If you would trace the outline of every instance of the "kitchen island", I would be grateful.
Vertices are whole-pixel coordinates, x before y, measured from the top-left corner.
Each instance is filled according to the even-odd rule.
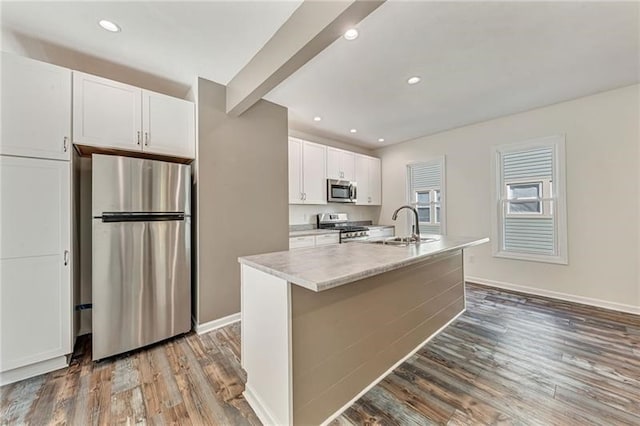
[[[320,424],[330,421],[418,349],[429,339],[464,311],[463,249],[487,242],[488,238],[471,238],[439,236],[439,240],[405,247],[363,243],[342,244],[264,254],[239,258],[242,271],[242,365],[248,376],[244,395],[264,424]]]

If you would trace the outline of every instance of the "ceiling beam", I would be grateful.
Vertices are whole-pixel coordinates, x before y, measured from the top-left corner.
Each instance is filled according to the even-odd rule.
[[[264,46],[227,85],[226,106],[228,114],[238,116],[248,109],[265,95],[336,40],[349,28],[354,26],[380,6],[385,0],[351,0],[329,1],[305,0],[293,13]]]

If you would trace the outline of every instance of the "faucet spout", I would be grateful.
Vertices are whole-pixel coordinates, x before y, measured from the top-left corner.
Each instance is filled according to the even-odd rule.
[[[419,216],[416,208],[412,206],[408,205],[404,205],[395,210],[392,216],[392,220],[396,220],[399,212],[403,209],[407,209],[411,210],[414,214],[414,219],[415,221],[413,227],[413,233],[412,238],[415,238],[419,243],[420,241]]]

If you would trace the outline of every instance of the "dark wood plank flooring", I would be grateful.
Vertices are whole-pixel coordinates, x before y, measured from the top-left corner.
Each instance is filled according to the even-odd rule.
[[[366,424],[402,425],[415,424],[443,424],[462,425],[477,424],[640,425],[640,317],[475,285],[467,285],[468,310],[459,319],[355,403],[334,421],[333,425]],[[192,333],[136,352],[95,363],[90,359],[90,338],[79,340],[70,368],[1,387],[0,424],[68,424],[72,425],[115,424],[243,425],[261,423],[242,396],[245,375],[240,366],[240,325],[235,324],[201,336]]]

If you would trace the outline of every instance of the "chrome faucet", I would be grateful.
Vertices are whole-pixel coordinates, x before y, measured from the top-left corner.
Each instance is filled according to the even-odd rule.
[[[416,239],[417,242],[421,242],[420,241],[419,216],[416,208],[412,206],[408,205],[404,205],[400,207],[393,213],[392,218],[395,221],[397,218],[399,211],[403,209],[409,209],[414,212],[415,219],[415,223],[413,226],[413,231],[412,238]]]

